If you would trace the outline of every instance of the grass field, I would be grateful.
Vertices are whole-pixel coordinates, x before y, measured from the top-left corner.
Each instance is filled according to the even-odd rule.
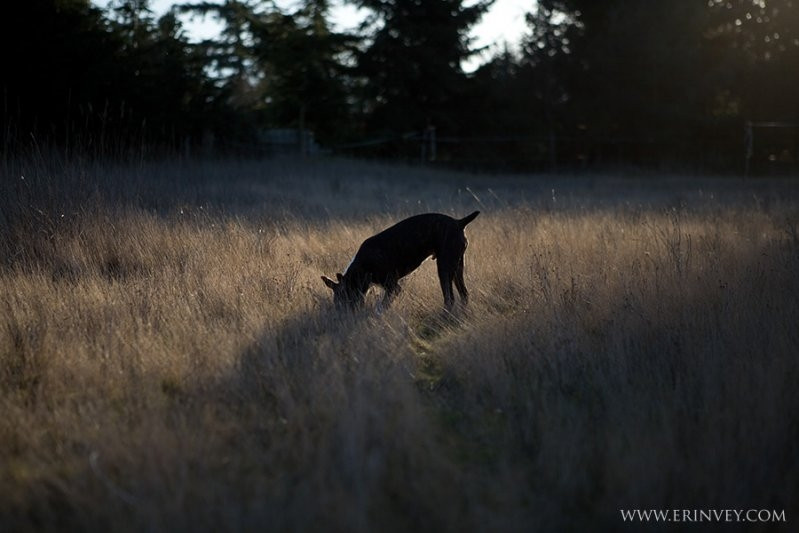
[[[790,529],[799,517],[799,194],[796,181],[647,176],[537,177],[485,176],[334,160],[215,161],[115,167],[43,160],[4,164],[0,197],[0,530],[183,531],[579,531],[621,529],[620,509],[784,509],[788,524],[746,524],[747,530]],[[406,216],[431,210],[462,217],[476,208],[483,212],[467,229],[466,280],[472,295],[469,307],[445,315],[433,261],[404,280],[403,291],[389,311],[339,315],[319,275],[341,271],[364,238]]]

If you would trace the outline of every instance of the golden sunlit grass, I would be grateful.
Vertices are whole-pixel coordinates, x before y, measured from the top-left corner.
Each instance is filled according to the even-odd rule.
[[[325,160],[153,165],[139,168],[63,167],[11,165],[5,167],[0,274],[0,524],[3,530],[478,530],[618,528],[620,508],[768,508],[799,512],[799,462],[794,451],[799,432],[799,249],[797,203],[794,183],[611,177],[591,179],[483,177]],[[409,214],[434,210],[461,217],[476,208],[483,214],[467,228],[466,280],[473,296],[469,308],[446,317],[432,261],[405,280],[403,292],[389,311],[338,315],[319,276],[342,270],[363,239]]]

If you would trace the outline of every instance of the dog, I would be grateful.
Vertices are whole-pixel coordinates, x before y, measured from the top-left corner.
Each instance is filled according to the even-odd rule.
[[[437,270],[446,309],[451,310],[454,303],[452,284],[456,287],[464,305],[468,303],[468,291],[464,282],[464,255],[467,245],[464,228],[480,214],[476,211],[459,220],[439,213],[421,214],[405,219],[364,241],[343,274],[337,272],[335,281],[323,275],[322,280],[333,292],[336,307],[348,307],[353,309],[363,305],[365,295],[371,284],[377,284],[385,290],[383,304],[386,308],[400,291],[399,280],[419,267],[426,258],[431,257],[437,261]]]

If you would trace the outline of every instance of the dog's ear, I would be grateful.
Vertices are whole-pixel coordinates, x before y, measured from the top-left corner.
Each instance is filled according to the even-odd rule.
[[[336,275],[338,282],[341,282],[343,278],[343,275],[340,273],[336,273]]]
[[[323,275],[322,274],[321,278],[324,283],[332,290],[335,290],[338,284],[331,279]]]

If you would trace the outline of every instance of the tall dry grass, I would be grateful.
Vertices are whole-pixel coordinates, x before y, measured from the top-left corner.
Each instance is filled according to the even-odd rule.
[[[0,530],[280,530],[327,531],[488,530],[501,531],[619,529],[619,508],[784,508],[790,524],[799,509],[799,391],[799,220],[794,182],[603,176],[590,178],[478,176],[332,160],[306,161],[167,163],[121,168],[55,162],[42,158],[3,167],[0,255]],[[337,315],[319,275],[340,271],[364,238],[408,214],[435,210],[462,216],[475,207],[484,212],[467,230],[466,278],[473,296],[469,308],[446,316],[431,261],[405,280],[403,291],[389,312]]]

